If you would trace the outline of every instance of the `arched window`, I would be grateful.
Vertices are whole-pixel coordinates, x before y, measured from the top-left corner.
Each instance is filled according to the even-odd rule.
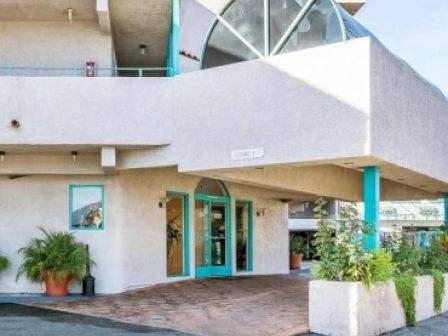
[[[199,183],[196,188],[195,191],[196,193],[205,194],[212,196],[228,197],[229,195],[227,190],[225,186],[221,181],[213,179],[207,178],[203,178]]]
[[[289,52],[346,40],[345,26],[338,6],[331,0],[232,0],[221,15],[217,15],[215,23],[210,32],[204,51],[202,59],[202,68],[207,68]]]

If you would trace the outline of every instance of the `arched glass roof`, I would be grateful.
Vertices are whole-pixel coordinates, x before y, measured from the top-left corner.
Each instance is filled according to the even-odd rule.
[[[217,16],[208,36],[202,59],[202,68],[207,68],[294,51],[366,36],[373,36],[370,32],[362,26],[338,4],[331,0],[229,0],[228,5],[221,14]]]

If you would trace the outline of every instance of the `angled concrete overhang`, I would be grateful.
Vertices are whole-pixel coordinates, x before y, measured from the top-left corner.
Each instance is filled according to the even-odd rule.
[[[0,119],[0,150],[7,145],[25,146],[34,145],[92,145],[97,147],[112,146],[123,149],[117,152],[116,169],[123,169],[177,166],[181,172],[251,183],[271,188],[276,186],[262,177],[255,181],[257,168],[286,169],[300,175],[303,167],[331,166],[330,171],[351,175],[354,189],[338,196],[343,199],[358,200],[362,186],[359,181],[363,166],[380,165],[386,183],[385,198],[396,199],[437,197],[448,190],[448,138],[443,134],[448,127],[448,101],[410,68],[369,37],[281,55],[185,74],[172,78],[0,78],[0,99],[5,102]],[[309,192],[302,183],[287,183],[280,178],[274,182],[281,190]],[[11,119],[18,119],[21,123],[19,130],[10,127]],[[332,191],[321,189],[323,196],[338,197]],[[245,177],[248,169],[254,173],[252,178]],[[136,146],[152,146],[144,149]]]

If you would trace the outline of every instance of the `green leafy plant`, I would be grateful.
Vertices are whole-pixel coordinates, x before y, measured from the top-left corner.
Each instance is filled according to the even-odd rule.
[[[315,216],[318,220],[318,231],[315,237],[316,254],[320,259],[314,272],[318,278],[330,281],[343,281],[352,282],[361,281],[368,289],[375,283],[385,282],[390,279],[394,271],[392,260],[390,253],[386,251],[382,251],[368,252],[364,249],[362,237],[367,231],[363,222],[358,219],[358,213],[354,204],[350,204],[341,211],[341,221],[337,223],[328,219],[326,209],[326,201],[320,199],[316,202],[315,211]]]
[[[86,264],[94,265],[94,262],[90,258],[83,243],[77,242],[74,235],[68,232],[50,232],[40,228],[38,229],[44,234],[44,238],[35,238],[29,241],[27,245],[17,251],[24,257],[22,265],[18,268],[17,279],[23,275],[32,281],[43,281],[47,275],[51,274],[57,281],[66,278],[74,278],[81,279],[85,274],[86,268]]]
[[[416,325],[416,291],[417,281],[413,274],[406,273],[394,278],[394,281],[397,294],[402,307],[405,314],[406,320],[406,325],[411,327]]]
[[[391,249],[392,256],[392,260],[396,267],[396,270],[398,275],[406,273],[411,274],[415,276],[423,274],[422,261],[423,263],[423,254],[421,250],[413,246],[412,243],[407,234],[401,236],[401,241],[397,249]]]
[[[432,275],[434,282],[434,309],[437,313],[441,313],[442,309],[443,296],[444,296],[445,289],[445,285],[444,274],[439,270],[431,270],[430,273]]]
[[[10,263],[9,259],[5,256],[1,254],[0,255],[0,272],[2,272],[10,267]]]
[[[290,237],[290,246],[289,244],[290,250],[290,254],[306,254],[308,251],[309,250],[304,241],[304,239],[294,234],[291,234]]]
[[[444,235],[433,238],[431,246],[427,248],[422,250],[422,254],[421,267],[427,270],[434,270],[432,269],[438,270],[442,272],[448,272],[448,250],[445,249],[445,239],[446,239]]]

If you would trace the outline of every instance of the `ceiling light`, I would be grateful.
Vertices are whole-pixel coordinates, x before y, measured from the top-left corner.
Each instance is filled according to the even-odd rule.
[[[72,151],[71,153],[73,164],[75,164],[77,160],[78,156],[78,151]]]
[[[147,46],[144,44],[140,44],[139,46],[140,54],[142,55],[146,55],[147,51]]]
[[[72,22],[73,20],[73,8],[68,8],[67,10],[69,22]]]

